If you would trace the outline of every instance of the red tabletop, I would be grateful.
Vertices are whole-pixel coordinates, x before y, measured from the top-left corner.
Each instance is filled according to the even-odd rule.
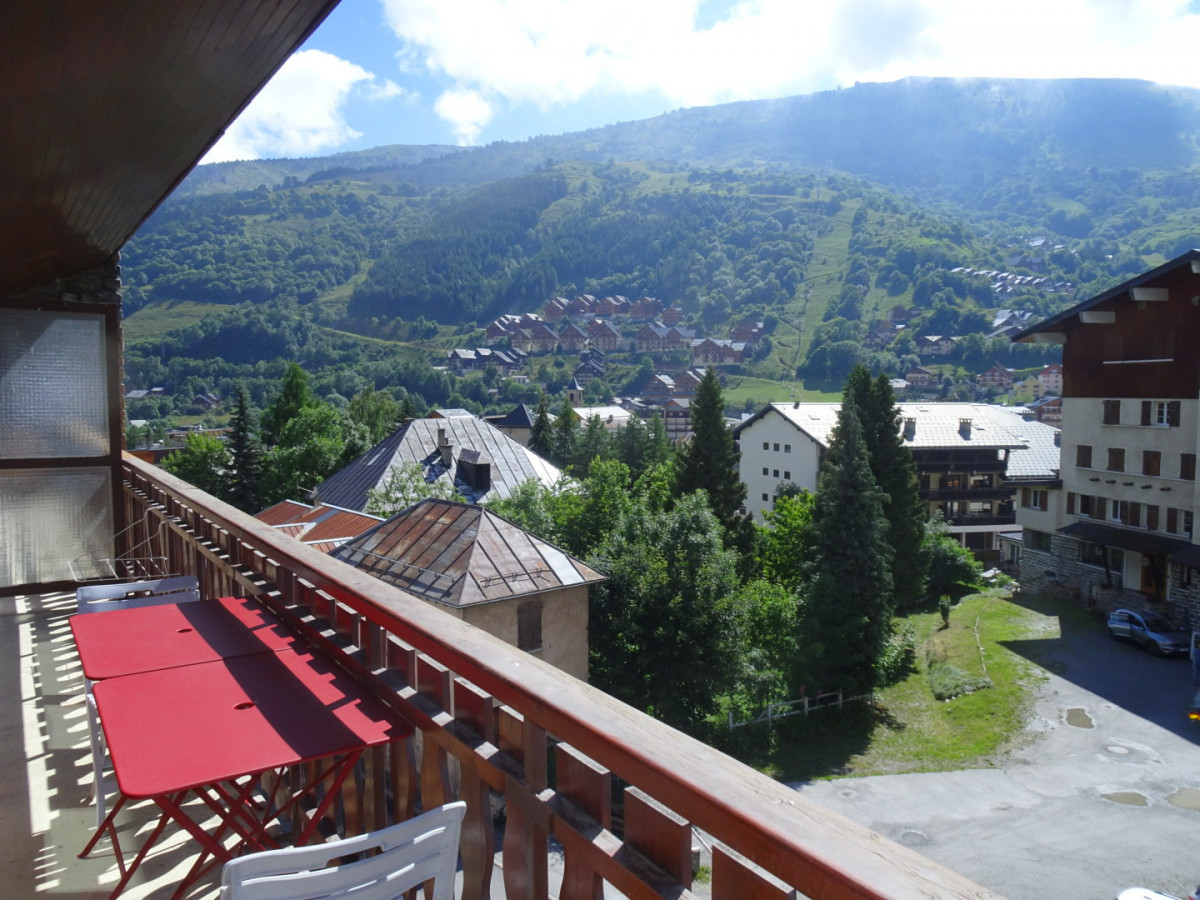
[[[320,657],[304,651],[285,650],[128,675],[97,682],[93,689],[121,793],[133,798],[153,797],[399,740],[411,734],[412,726],[377,699],[366,694],[359,682]],[[86,617],[104,618],[110,613]]]
[[[228,597],[217,600],[161,605],[74,615],[70,620],[84,673],[89,679],[98,680],[119,676],[302,646],[296,635],[258,603],[247,599]]]

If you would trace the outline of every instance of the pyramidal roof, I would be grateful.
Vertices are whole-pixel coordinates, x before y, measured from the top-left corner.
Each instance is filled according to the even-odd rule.
[[[536,594],[574,585],[584,585],[603,580],[603,576],[575,558],[486,509],[446,500],[428,499],[414,505],[338,548],[330,555],[425,600],[451,607],[461,607]]]

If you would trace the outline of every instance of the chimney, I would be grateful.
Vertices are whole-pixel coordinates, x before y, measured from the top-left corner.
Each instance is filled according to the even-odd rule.
[[[453,443],[447,438],[445,427],[439,427],[437,433],[437,448],[440,453],[443,465],[449,469],[453,461]]]
[[[903,420],[903,435],[906,440],[912,440],[915,438],[916,426],[916,417],[905,417]]]
[[[959,434],[965,439],[970,439],[972,428],[972,419],[968,418],[959,418]]]
[[[1054,446],[1061,447],[1061,431],[1056,431],[1054,435]]]

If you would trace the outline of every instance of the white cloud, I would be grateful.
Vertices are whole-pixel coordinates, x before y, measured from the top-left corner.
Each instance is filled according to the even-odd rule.
[[[715,17],[705,0],[382,0],[386,21],[400,41],[401,69],[431,73],[450,84],[434,108],[463,141],[474,141],[502,108],[530,104],[546,110],[588,97],[657,94],[678,107],[801,93],[861,81],[883,81],[913,75],[1024,77],[1131,77],[1200,87],[1200,73],[1191,51],[1200,36],[1200,16],[1189,12],[1189,0],[1015,0],[993,5],[961,0],[827,0],[823,3],[788,0],[728,0]]]
[[[361,135],[345,121],[342,109],[355,91],[370,99],[384,100],[405,94],[404,89],[390,80],[378,78],[356,64],[319,50],[304,50],[291,57],[204,158],[203,163],[269,157],[314,155],[337,147]]]

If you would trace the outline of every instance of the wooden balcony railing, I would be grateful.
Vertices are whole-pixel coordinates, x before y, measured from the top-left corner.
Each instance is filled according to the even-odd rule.
[[[630,898],[691,897],[693,827],[712,845],[711,895],[715,898],[786,898],[795,889],[814,900],[994,897],[991,893],[944,867],[809,801],[768,777],[416,598],[311,549],[152,466],[127,456],[124,465],[129,544],[151,546],[181,572],[197,574],[207,595],[256,596],[418,726],[412,743],[371,755],[358,782],[343,791],[341,807],[347,832],[373,829],[422,807],[461,797],[469,806],[462,847],[465,900],[485,900],[493,886],[496,834],[501,834],[503,889],[510,900],[539,900],[548,896],[548,840],[562,846],[564,875],[557,895],[568,900],[599,900],[605,882]],[[614,824],[614,797],[623,814]]]

